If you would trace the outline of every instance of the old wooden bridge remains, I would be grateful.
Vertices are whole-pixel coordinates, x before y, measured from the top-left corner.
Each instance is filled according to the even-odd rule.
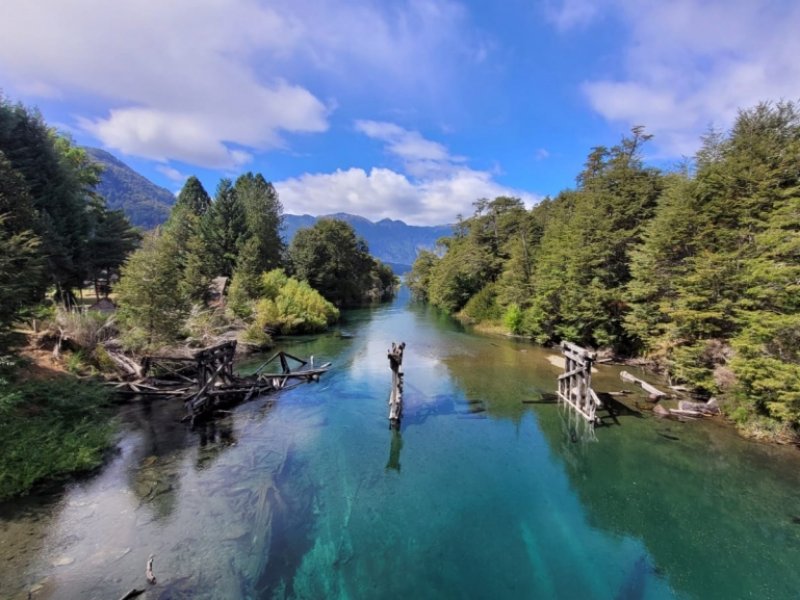
[[[190,357],[164,356],[146,356],[141,366],[135,365],[129,370],[134,379],[114,385],[119,393],[147,396],[152,395],[167,395],[182,398],[187,410],[187,419],[193,420],[210,413],[226,404],[285,389],[303,382],[317,381],[322,374],[330,369],[331,362],[314,367],[313,356],[307,361],[285,352],[277,352],[255,370],[251,375],[239,376],[234,370],[237,341],[231,340],[200,350]],[[278,362],[280,372],[267,371],[268,367]]]
[[[594,424],[599,423],[598,409],[603,407],[601,400],[591,386],[592,367],[597,358],[595,353],[570,342],[561,342],[561,348],[565,360],[564,373],[558,377],[558,399],[572,408],[588,422]]]

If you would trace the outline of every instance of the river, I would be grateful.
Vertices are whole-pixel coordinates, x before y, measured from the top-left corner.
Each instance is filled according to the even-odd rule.
[[[546,359],[554,352],[517,341],[476,335],[433,309],[411,302],[405,289],[391,305],[347,312],[336,332],[286,342],[286,350],[334,365],[321,381],[243,404],[221,419],[193,431],[179,421],[181,404],[162,400],[123,406],[118,450],[100,471],[51,492],[0,505],[0,598],[118,598],[133,588],[149,588],[140,598],[417,598],[799,598],[800,588],[800,451],[748,443],[719,421],[663,422],[635,409],[636,394],[625,398],[631,409],[597,430],[594,441],[551,399],[559,369]],[[387,402],[391,377],[386,352],[392,341],[405,341],[405,415],[400,433],[389,431]],[[596,390],[622,389],[618,367],[600,365],[593,381]],[[144,580],[145,563],[152,554],[158,583],[149,587]],[[253,369],[260,357],[254,357],[241,370]]]

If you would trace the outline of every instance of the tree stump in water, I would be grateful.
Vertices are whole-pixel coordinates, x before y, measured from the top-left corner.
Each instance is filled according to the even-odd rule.
[[[402,366],[403,352],[406,344],[403,342],[398,345],[393,342],[391,348],[388,352],[388,357],[392,374],[392,387],[389,400],[389,414],[390,428],[399,429],[402,411],[403,377]]]

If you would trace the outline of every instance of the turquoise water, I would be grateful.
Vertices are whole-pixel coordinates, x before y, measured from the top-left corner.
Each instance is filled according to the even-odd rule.
[[[144,563],[152,553],[158,584],[148,589],[149,598],[800,598],[800,462],[797,450],[748,444],[717,422],[663,423],[635,410],[635,394],[625,398],[630,408],[590,439],[563,408],[548,402],[559,370],[546,359],[552,352],[510,340],[476,336],[442,314],[410,302],[403,293],[392,305],[348,313],[340,328],[353,337],[332,334],[292,341],[285,349],[335,366],[320,382],[247,403],[215,423],[193,432],[177,422],[181,408],[163,401],[126,407],[119,453],[104,470],[65,489],[0,508],[0,597],[71,598],[114,598],[144,584]],[[389,365],[385,354],[392,341],[405,341],[405,416],[399,433],[388,430]],[[594,380],[600,391],[620,390],[619,368],[600,366]],[[258,365],[256,356],[242,370]]]

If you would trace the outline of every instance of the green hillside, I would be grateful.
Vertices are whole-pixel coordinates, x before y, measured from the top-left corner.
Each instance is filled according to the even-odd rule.
[[[104,167],[100,182],[97,187],[98,192],[105,198],[110,209],[122,209],[133,225],[146,229],[150,229],[165,222],[176,197],[168,190],[156,185],[111,154],[101,149],[86,147],[86,151],[92,159]]]

